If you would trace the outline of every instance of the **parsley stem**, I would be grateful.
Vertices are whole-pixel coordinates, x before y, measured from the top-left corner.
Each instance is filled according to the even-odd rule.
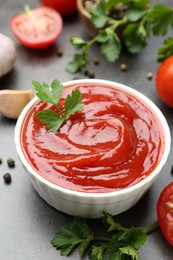
[[[151,224],[149,224],[149,225],[145,227],[146,233],[149,234],[156,230],[159,226],[159,224],[157,220]]]
[[[109,30],[109,28],[112,30],[114,30],[121,25],[127,23],[127,18],[125,17],[120,20],[116,20],[112,23],[110,23],[110,27],[109,25],[105,30]],[[96,36],[87,43],[88,48],[97,41],[97,40],[99,36],[98,34],[97,36]]]
[[[61,109],[59,105],[57,103],[57,108],[59,112],[60,116],[64,115],[63,114]]]
[[[92,39],[89,41],[88,40],[87,47],[88,48],[92,45],[97,41],[98,35],[96,36]]]
[[[124,16],[125,17],[120,20],[115,20],[114,22],[110,27],[114,30],[121,25],[125,24],[126,22],[127,24],[127,18]]]

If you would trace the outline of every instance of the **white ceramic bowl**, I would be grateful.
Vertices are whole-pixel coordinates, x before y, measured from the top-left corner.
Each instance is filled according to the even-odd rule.
[[[142,94],[134,89],[121,84],[105,80],[89,79],[79,80],[63,83],[64,87],[71,85],[90,82],[91,83],[96,83],[116,87],[133,95],[143,102],[156,116],[163,127],[165,138],[165,148],[160,162],[150,175],[138,183],[130,187],[116,191],[104,193],[92,193],[80,192],[63,188],[48,181],[39,175],[32,167],[26,159],[22,151],[20,135],[24,119],[28,112],[38,99],[37,97],[30,101],[26,107],[23,110],[18,119],[15,130],[15,143],[18,155],[26,171],[30,176],[33,186],[41,197],[49,204],[58,210],[66,213],[72,215],[82,216],[83,217],[96,218],[101,216],[103,210],[107,211],[114,215],[116,215],[127,210],[136,204],[151,186],[158,176],[167,159],[170,149],[170,143],[171,143],[169,127],[161,111],[157,108],[155,104]]]

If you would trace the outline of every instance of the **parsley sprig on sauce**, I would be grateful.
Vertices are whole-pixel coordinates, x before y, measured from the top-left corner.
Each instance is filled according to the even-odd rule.
[[[137,252],[142,245],[146,242],[147,238],[147,234],[152,230],[158,226],[158,222],[156,222],[151,225],[147,227],[133,227],[127,228],[122,226],[117,222],[115,222],[112,215],[107,212],[103,212],[102,217],[103,222],[107,232],[107,236],[103,237],[99,237],[95,236],[94,232],[87,224],[85,219],[75,217],[71,223],[66,225],[58,232],[55,235],[51,242],[52,245],[57,249],[61,250],[61,255],[66,256],[70,255],[77,247],[79,250],[80,257],[84,257],[88,252],[88,258],[91,260],[101,260],[105,259],[105,255],[107,255],[109,259],[115,259],[122,260],[127,259],[138,260],[139,258]]]
[[[45,102],[50,103],[56,106],[57,108],[57,112],[47,109],[43,111],[38,112],[36,116],[43,124],[46,124],[46,129],[49,130],[53,131],[57,131],[68,117],[78,111],[81,110],[84,104],[81,103],[82,99],[82,97],[81,93],[79,89],[74,89],[71,94],[67,96],[64,102],[63,108],[62,110],[59,104],[63,89],[63,85],[56,79],[51,83],[51,87],[46,83],[42,83],[42,84],[37,81],[32,81],[33,86],[35,87],[36,93],[36,94],[39,98],[41,100]]]
[[[165,36],[167,33],[169,28],[173,26],[173,8],[168,7],[163,4],[155,4],[152,8],[150,4],[150,0],[100,0],[100,1],[96,8],[89,11],[91,16],[91,20],[95,28],[98,29],[98,34],[94,37],[88,40],[82,39],[76,36],[71,36],[71,42],[74,47],[81,52],[79,52],[74,55],[73,60],[68,63],[66,69],[70,73],[75,73],[84,69],[89,63],[89,50],[92,45],[96,43],[100,46],[100,50],[103,55],[109,62],[113,62],[118,59],[122,50],[124,44],[129,52],[133,54],[138,53],[147,45],[147,41],[151,33],[156,36]],[[119,19],[114,18],[110,15],[112,8],[118,8],[123,5],[127,5],[129,7],[124,12],[123,17]],[[123,39],[123,44],[117,32],[119,29],[122,31]]]

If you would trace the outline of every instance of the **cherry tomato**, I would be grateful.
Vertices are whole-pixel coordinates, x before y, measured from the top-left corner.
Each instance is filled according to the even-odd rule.
[[[51,8],[47,7],[40,7],[35,9],[34,9],[27,12],[18,14],[12,18],[11,23],[11,27],[12,31],[21,44],[27,47],[38,49],[47,47],[53,44],[61,33],[63,24],[61,16],[58,12]]]
[[[159,197],[157,204],[157,215],[159,224],[162,231],[167,241],[173,246],[173,182],[172,182],[164,188]]]
[[[169,57],[168,57],[160,66],[157,72],[156,77],[156,89],[159,96],[164,103],[170,107],[173,108],[173,55]]]
[[[42,3],[47,6],[51,7],[55,9],[61,14],[63,15],[72,13],[77,10],[77,0],[41,0]]]

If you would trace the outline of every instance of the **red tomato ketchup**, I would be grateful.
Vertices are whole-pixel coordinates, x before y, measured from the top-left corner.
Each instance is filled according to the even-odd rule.
[[[158,164],[163,153],[165,142],[162,128],[154,114],[140,101],[131,95],[116,88],[104,85],[88,84],[82,84],[64,88],[61,101],[75,88],[79,88],[82,94],[84,106],[82,110],[69,117],[57,132],[47,131],[44,126],[36,117],[37,112],[44,109],[56,109],[53,105],[38,101],[31,109],[25,119],[21,135],[22,148],[26,158],[36,171],[44,178],[53,183],[66,188],[78,191],[99,193],[110,192],[134,185],[149,175]]]

